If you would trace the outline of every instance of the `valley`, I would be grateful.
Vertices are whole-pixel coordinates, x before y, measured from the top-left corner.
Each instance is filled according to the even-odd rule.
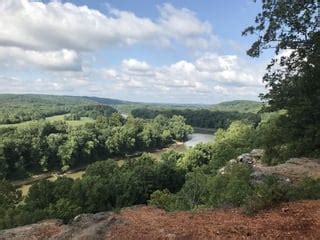
[[[140,239],[144,240],[253,239],[320,239],[320,32],[319,1],[312,0],[210,1],[159,1],[91,0],[0,0],[0,240],[65,240],[108,239],[113,240]]]
[[[174,151],[183,153],[187,151],[187,149],[192,147],[200,143],[206,143],[213,142],[214,137],[210,130],[205,133],[203,129],[201,133],[194,133],[190,134],[187,141],[175,143],[163,149],[155,150],[147,153],[152,157],[158,161],[160,161],[162,154],[170,151]],[[26,196],[31,186],[38,181],[45,179],[51,181],[55,181],[58,177],[62,177],[62,176],[74,179],[80,179],[85,173],[85,167],[80,167],[82,168],[72,170],[65,173],[57,173],[55,172],[51,173],[47,173],[30,178],[25,180],[15,181],[13,183],[14,186],[18,187],[18,189],[22,191],[22,196]],[[123,165],[121,164],[128,159],[114,159],[114,161],[117,161],[119,165]]]

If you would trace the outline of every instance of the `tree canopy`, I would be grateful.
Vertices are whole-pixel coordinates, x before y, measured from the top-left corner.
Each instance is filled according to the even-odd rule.
[[[276,55],[268,66],[267,71],[263,78],[268,90],[266,94],[261,95],[262,99],[268,103],[267,111],[275,111],[283,109],[287,111],[287,115],[282,118],[282,122],[277,125],[281,128],[290,129],[287,133],[284,129],[281,141],[286,143],[287,147],[291,148],[293,153],[297,155],[320,155],[320,127],[319,123],[320,115],[320,83],[319,79],[320,73],[320,29],[319,2],[312,0],[295,1],[285,0],[278,1],[262,0],[262,9],[255,19],[255,25],[251,26],[244,30],[243,35],[253,34],[259,36],[248,51],[248,55],[254,57],[259,57],[262,53],[268,49],[274,49]]]

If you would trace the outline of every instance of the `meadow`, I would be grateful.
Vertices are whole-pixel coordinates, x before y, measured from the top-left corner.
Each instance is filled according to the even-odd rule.
[[[79,120],[65,120],[64,117],[70,115],[68,114],[63,114],[61,115],[55,115],[44,119],[42,120],[51,122],[58,121],[65,121],[68,125],[73,126],[79,126],[88,123],[93,123],[95,120],[89,117],[81,117],[81,119]],[[36,123],[40,120],[30,120],[32,121],[27,121],[19,123],[9,124],[0,124],[0,128],[15,127],[24,127],[29,125],[33,123]]]

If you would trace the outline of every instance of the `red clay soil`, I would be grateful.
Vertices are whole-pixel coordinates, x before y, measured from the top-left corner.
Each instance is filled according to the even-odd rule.
[[[159,239],[199,239],[203,240],[208,239],[320,239],[320,201],[304,201],[300,202],[282,204],[269,210],[264,211],[255,216],[251,217],[242,214],[240,210],[231,209],[223,210],[203,210],[195,212],[177,212],[169,213],[154,207],[146,207],[128,208],[122,211],[118,217],[123,222],[113,225],[108,233],[107,239],[120,240],[124,240],[137,239],[142,240]]]

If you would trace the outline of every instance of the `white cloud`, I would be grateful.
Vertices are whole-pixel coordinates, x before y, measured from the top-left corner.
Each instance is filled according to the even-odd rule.
[[[110,85],[110,79],[114,88],[122,92],[126,92],[131,95],[138,94],[144,95],[153,93],[159,100],[165,101],[169,95],[176,96],[176,99],[182,98],[185,100],[189,98],[194,99],[199,97],[206,97],[206,99],[200,101],[210,101],[210,98],[215,98],[222,97],[231,99],[244,98],[257,99],[258,94],[263,90],[262,78],[263,72],[263,68],[255,65],[253,66],[234,55],[205,54],[197,59],[193,62],[182,60],[168,66],[154,67],[145,62],[142,62],[135,59],[127,59],[123,60],[121,66],[116,69],[107,69],[101,70],[105,73],[112,73],[105,77]],[[132,74],[137,70],[140,74]],[[130,68],[135,71],[127,71]]]
[[[131,12],[119,10],[109,7],[107,15],[96,10],[60,1],[52,1],[46,4],[40,1],[22,0],[0,0],[0,70],[4,70],[0,77],[0,92],[25,92],[56,93],[86,95],[95,95],[144,101],[185,102],[215,102],[228,99],[247,98],[256,98],[259,92],[263,89],[261,81],[262,72],[259,67],[249,64],[236,55],[220,55],[211,53],[213,49],[219,45],[218,37],[214,34],[210,23],[203,21],[193,12],[185,8],[179,9],[169,4],[163,4],[158,7],[159,16],[153,19],[138,16]],[[134,45],[138,43],[151,45],[153,47],[170,47],[163,50],[182,49],[188,48],[188,52],[197,53],[198,58],[194,60],[182,60],[171,64],[160,66],[153,66],[147,62],[128,57],[121,62],[119,66],[105,69],[96,69],[93,58],[97,50]],[[51,71],[33,71],[35,67]],[[103,60],[108,58],[107,52],[103,52]],[[15,76],[16,67],[19,70]]]
[[[16,65],[21,67],[28,66],[28,67],[33,66],[38,66],[45,69],[59,71],[69,70],[76,71],[81,71],[81,60],[77,52],[71,50],[63,49],[59,51],[48,51],[42,52],[31,50],[25,50],[20,48],[14,47],[0,47],[0,63],[9,67],[12,65]]]
[[[0,44],[6,46],[12,46],[36,50],[59,50],[63,48],[79,50],[91,50],[112,44],[120,43],[125,44],[147,38],[157,31],[156,26],[151,20],[136,17],[133,13],[119,11],[109,16],[104,15],[100,12],[89,8],[85,6],[77,6],[70,3],[52,2],[45,4],[41,2],[37,2],[25,0],[2,0],[0,7],[1,18],[0,23]]]
[[[205,49],[211,47],[215,42],[216,37],[212,33],[210,23],[199,20],[193,12],[187,9],[178,9],[169,4],[164,4],[158,7],[159,13],[159,17],[153,20],[148,18],[138,17],[134,13],[111,8],[109,10],[109,14],[105,15],[97,10],[91,9],[86,6],[79,6],[69,3],[63,3],[59,1],[53,1],[46,4],[38,1],[20,0],[1,0],[0,5],[0,46],[5,47],[14,52],[9,56],[13,57],[17,52],[16,48],[21,49],[19,56],[32,54],[34,59],[39,59],[43,58],[58,59],[60,57],[62,62],[66,61],[67,53],[78,54],[84,51],[90,51],[113,46],[125,46],[140,43],[154,44],[154,46],[162,45],[170,45],[174,42],[192,48]],[[48,66],[49,69],[60,68],[55,62],[57,60],[52,60],[53,62],[39,66],[44,67]],[[40,61],[32,61],[27,57],[21,57],[38,66]],[[74,70],[75,64],[71,63],[70,70]]]
[[[143,61],[139,61],[135,59],[124,59],[122,62],[122,67],[127,70],[130,71],[147,71],[151,68],[150,67],[147,63]]]
[[[55,74],[45,75],[41,75],[36,74],[31,76],[20,76],[16,77],[12,76],[0,76],[0,93],[38,93],[45,94],[43,93],[54,94],[60,93],[65,94],[70,94],[74,95],[76,91],[80,93],[84,92],[88,93],[88,89],[93,83],[88,80],[88,76],[81,72],[70,72],[66,73]]]
[[[170,4],[166,3],[158,7],[160,13],[160,17],[158,21],[160,28],[164,35],[167,35],[169,38],[174,39],[184,44],[185,46],[195,50],[206,50],[217,47],[219,44],[218,38],[212,33],[212,25],[208,22],[202,21],[198,19],[195,13],[186,8],[178,9],[174,7]]]

